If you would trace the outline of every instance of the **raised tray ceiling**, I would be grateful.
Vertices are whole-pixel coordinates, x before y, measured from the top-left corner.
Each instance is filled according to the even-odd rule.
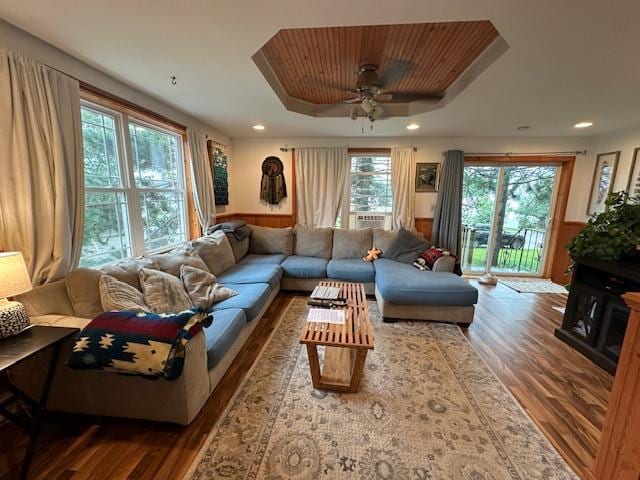
[[[364,26],[284,29],[276,33],[254,56],[254,60],[278,95],[288,109],[318,116],[340,116],[346,112],[343,101],[352,97],[347,92],[355,88],[360,65],[376,64],[386,92],[401,94],[421,94],[442,97],[443,100],[421,101],[422,107],[411,111],[410,105],[397,100],[385,104],[394,115],[406,115],[439,108],[450,99],[449,91],[463,75],[470,74],[471,78],[464,79],[462,89],[508,47],[490,21],[464,21],[458,22]],[[490,55],[476,72],[467,72],[473,64],[491,50]]]

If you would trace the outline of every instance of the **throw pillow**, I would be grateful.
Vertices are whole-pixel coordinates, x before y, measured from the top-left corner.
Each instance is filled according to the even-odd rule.
[[[77,340],[66,362],[69,367],[77,369],[92,369],[123,372],[152,377],[163,377],[169,380],[173,380],[179,377],[183,371],[186,343],[200,331],[211,324],[212,318],[206,312],[189,310],[175,315],[164,315],[149,313],[121,312],[104,312],[91,321],[77,336]]]
[[[142,290],[138,272],[140,268],[160,269],[155,261],[147,257],[139,257],[137,258],[128,259],[112,265],[108,265],[100,269],[103,273],[111,276],[118,280],[128,284],[140,291]]]
[[[210,235],[193,240],[191,244],[196,253],[200,256],[207,266],[207,270],[215,275],[219,275],[230,268],[235,265],[236,261],[232,247],[227,236],[221,229],[214,232]],[[197,268],[201,268],[196,265],[189,264]]]
[[[170,274],[179,278],[181,265],[185,264],[193,266],[209,272],[207,265],[192,246],[188,244],[178,247],[166,253],[149,256],[148,258],[153,260],[157,263],[158,267],[157,269]]]
[[[446,255],[450,255],[450,253],[440,248],[434,247],[436,246],[432,246],[426,251],[419,255],[425,262],[425,266],[430,270],[432,270],[435,263],[439,258]]]
[[[432,245],[427,241],[418,237],[411,232],[405,229],[400,229],[397,235],[383,254],[383,257],[397,261],[402,263],[411,264],[426,250]]]
[[[185,288],[194,306],[208,310],[213,304],[234,296],[239,293],[219,284],[215,275],[205,271],[184,264],[181,268],[180,274]]]
[[[159,313],[175,313],[190,309],[192,305],[191,299],[186,291],[182,282],[179,278],[165,272],[143,268],[139,271],[140,280],[143,290],[145,302],[152,312]]]
[[[104,311],[122,311],[145,312],[150,311],[145,303],[144,296],[140,291],[126,283],[118,280],[110,275],[103,274],[100,278],[99,285],[100,302]]]

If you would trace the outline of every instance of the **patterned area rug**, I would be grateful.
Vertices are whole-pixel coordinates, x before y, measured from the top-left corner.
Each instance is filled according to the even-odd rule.
[[[360,393],[340,394],[312,389],[307,354],[298,341],[307,310],[306,299],[295,298],[264,350],[210,435],[188,474],[190,479],[360,479],[436,480],[569,479],[577,478],[505,388],[491,372],[456,326],[421,322],[382,323],[376,303],[370,303],[376,346],[367,359]]]
[[[514,278],[512,279],[500,278],[499,282],[513,289],[520,293],[537,293],[566,294],[568,293],[565,287],[555,283],[547,279],[532,279]]]

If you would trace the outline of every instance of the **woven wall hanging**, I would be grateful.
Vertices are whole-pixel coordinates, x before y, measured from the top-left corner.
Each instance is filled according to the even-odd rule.
[[[278,157],[273,156],[269,156],[262,162],[262,177],[260,195],[260,199],[268,204],[277,205],[283,198],[287,197],[283,163]]]
[[[216,143],[208,139],[207,144],[213,177],[214,185],[214,189],[215,205],[229,205],[228,190],[228,161],[222,145]]]

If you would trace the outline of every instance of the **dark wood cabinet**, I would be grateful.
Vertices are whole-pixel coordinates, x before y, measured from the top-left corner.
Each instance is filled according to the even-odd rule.
[[[610,373],[615,373],[629,316],[629,309],[621,298],[623,293],[640,291],[640,264],[629,262],[611,262],[589,259],[578,259],[573,275],[568,300],[562,326],[555,331],[556,336],[589,358],[595,363]]]

